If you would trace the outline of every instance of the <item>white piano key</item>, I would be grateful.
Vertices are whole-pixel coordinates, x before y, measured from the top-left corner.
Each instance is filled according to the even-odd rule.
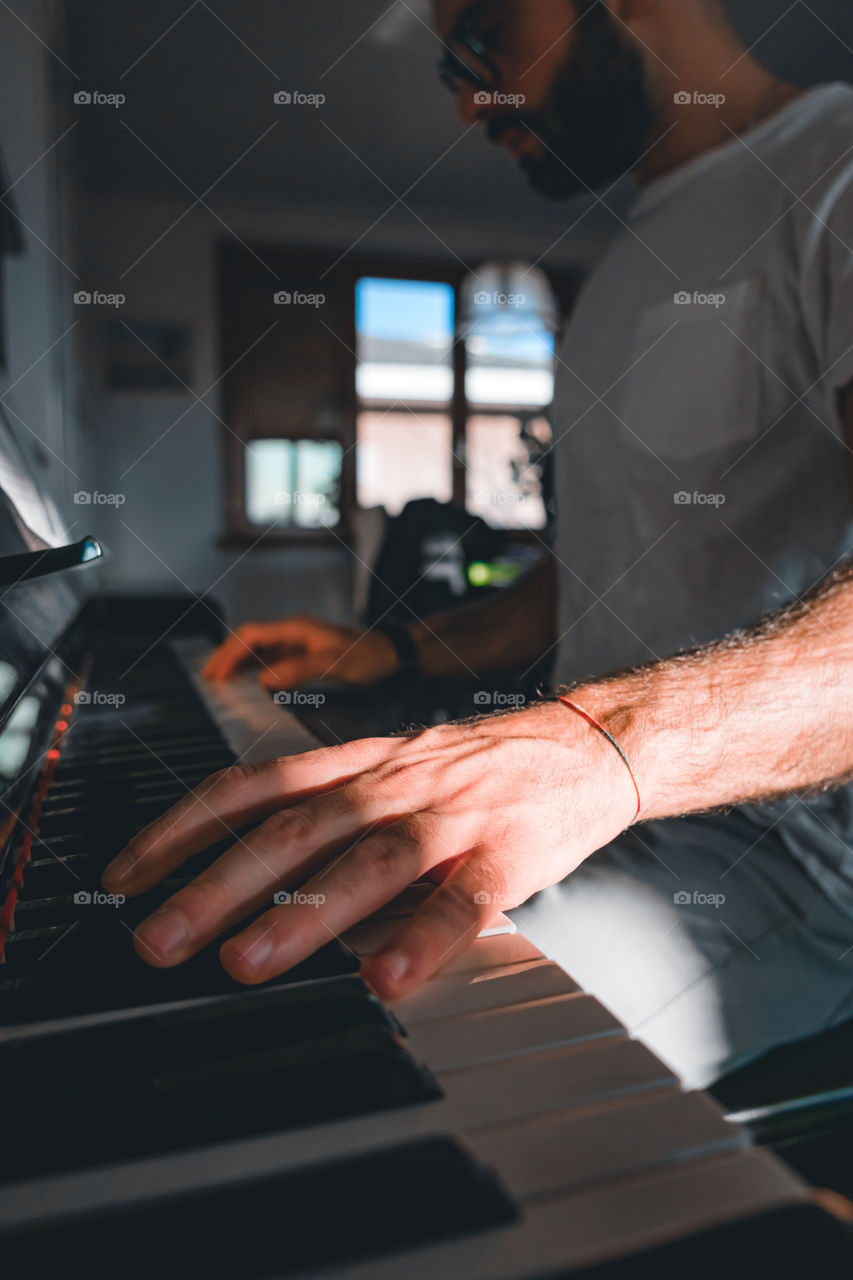
[[[520,1275],[561,1274],[569,1269],[591,1266],[759,1213],[804,1203],[809,1191],[781,1162],[759,1150],[747,1150],[686,1165],[677,1165],[616,1182],[543,1199],[527,1206],[520,1222],[497,1230],[349,1266],[312,1272],[331,1280],[435,1280],[517,1280]]]
[[[475,1067],[437,1074],[444,1096],[430,1103],[297,1130],[139,1160],[102,1170],[95,1169],[0,1187],[0,1227],[42,1220],[47,1214],[81,1212],[93,1207],[128,1204],[142,1196],[217,1185],[224,1179],[248,1177],[355,1154],[439,1133],[456,1133],[476,1142],[478,1133],[512,1122],[529,1122],[550,1113],[652,1094],[677,1092],[678,1080],[642,1045],[624,1038],[587,1042],[542,1053],[529,1053]]]
[[[728,1123],[720,1109],[701,1093],[668,1092],[662,1095],[637,1095],[580,1109],[570,1109],[486,1129],[471,1140],[478,1159],[493,1167],[516,1199],[528,1200],[576,1188],[580,1190],[599,1182],[679,1160],[690,1160],[748,1145],[745,1133]]]
[[[624,1028],[596,999],[583,994],[574,994],[533,1002],[508,1009],[497,1009],[416,1025],[409,1034],[409,1046],[414,1054],[428,1062],[435,1071],[507,1057],[522,1051],[521,1046],[541,1049],[609,1036],[626,1035]]]
[[[508,965],[546,958],[531,942],[515,931],[501,932],[497,934],[490,932],[480,935],[440,967],[439,974],[443,976],[476,972],[492,967]],[[400,926],[400,920],[376,920],[372,917],[366,921],[352,928],[341,936],[342,942],[360,958],[371,954],[383,946]]]
[[[239,675],[229,682],[213,684],[205,680],[201,673],[210,651],[209,647],[192,640],[172,641],[172,647],[187,670],[195,687],[236,757],[245,764],[314,750],[322,745],[287,708],[274,702],[270,693],[259,685],[256,674]]]
[[[603,1099],[679,1088],[678,1078],[638,1041],[615,1037],[581,1042],[550,1050],[524,1054],[479,1066],[437,1072],[437,1078],[446,1095],[448,1116],[462,1129],[471,1129],[509,1119],[535,1116],[571,1107],[582,1107]]]
[[[404,923],[404,917],[389,917],[380,911],[341,935],[342,943],[361,958],[383,948]],[[474,938],[462,954],[470,950],[477,939],[490,939],[516,936],[517,932],[516,926],[505,917],[500,916]],[[528,948],[520,948],[525,953]]]
[[[390,1002],[388,1006],[406,1028],[422,1022],[530,1002],[554,996],[577,993],[581,989],[559,966],[549,961],[532,961],[524,964],[472,974],[435,978],[419,990],[400,1000]]]

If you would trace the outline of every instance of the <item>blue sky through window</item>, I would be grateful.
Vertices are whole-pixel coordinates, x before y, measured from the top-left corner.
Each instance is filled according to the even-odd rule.
[[[365,336],[390,340],[433,344],[448,343],[452,340],[454,324],[454,291],[450,285],[439,282],[424,282],[377,278],[364,278],[356,284],[356,319],[358,331]]]

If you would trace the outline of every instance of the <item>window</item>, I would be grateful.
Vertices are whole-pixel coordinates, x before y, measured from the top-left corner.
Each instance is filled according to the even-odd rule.
[[[541,276],[520,265],[485,269],[459,283],[364,276],[356,285],[357,373],[357,496],[360,507],[381,505],[394,516],[412,499],[428,496],[445,503],[454,500],[498,529],[544,529],[547,519],[539,458],[551,440],[544,416],[554,397],[554,302]],[[539,419],[545,438],[533,436],[527,427],[532,416]]]
[[[258,440],[250,443],[246,450],[246,507],[249,520],[259,527],[277,525],[292,528],[311,529],[335,527],[340,520],[338,491],[343,450],[339,442],[306,440]]]
[[[356,389],[359,402],[356,455],[357,497],[360,507],[382,506],[392,515],[398,515],[407,502],[429,496],[448,503],[453,497],[453,422],[451,410],[453,397],[454,289],[449,283],[367,277],[356,284]]]
[[[486,266],[464,282],[462,292],[462,320],[465,337],[466,461],[466,508],[497,528],[539,530],[548,523],[543,470],[552,435],[546,414],[554,398],[554,332],[558,323],[553,295],[542,274],[519,264]]]
[[[547,416],[554,390],[554,338],[557,310],[546,276],[522,263],[485,265],[474,275],[426,264],[360,260],[332,253],[293,252],[229,245],[221,248],[227,536],[245,546],[267,537],[275,541],[348,539],[356,511],[383,506],[393,517],[412,499],[430,497],[480,516],[493,527],[519,533],[543,530],[547,520],[547,454],[551,439]]]

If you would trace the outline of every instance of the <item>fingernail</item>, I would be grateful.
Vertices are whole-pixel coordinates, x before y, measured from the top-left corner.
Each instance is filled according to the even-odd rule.
[[[387,976],[394,984],[398,984],[405,976],[409,968],[409,957],[401,951],[391,951],[378,958],[378,963]]]
[[[249,933],[241,940],[238,958],[241,964],[252,971],[259,972],[265,968],[272,955],[274,947],[274,939],[272,930],[268,928],[254,933]]]
[[[167,958],[181,949],[189,939],[189,925],[183,914],[175,909],[164,908],[145,920],[136,930],[136,938],[158,958]]]
[[[129,852],[123,852],[108,864],[103,873],[102,880],[105,884],[109,879],[114,885],[131,878],[137,861]]]

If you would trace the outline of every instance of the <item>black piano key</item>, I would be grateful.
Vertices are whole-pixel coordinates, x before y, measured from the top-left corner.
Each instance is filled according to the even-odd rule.
[[[0,967],[0,1026],[8,1027],[107,1012],[137,1009],[174,1002],[246,993],[247,988],[230,978],[221,965],[215,945],[175,969],[155,969],[145,964],[133,951],[126,930],[121,944],[85,953],[82,964],[77,955],[68,953],[77,930],[70,932],[59,928],[39,931],[27,940],[32,942],[31,964],[12,966],[8,961],[14,945],[7,945],[7,964]],[[334,941],[264,986],[273,987],[344,976],[359,971],[359,961],[352,953]]]
[[[34,844],[34,854],[38,855],[26,866],[24,890],[20,900],[22,905],[41,899],[64,896],[82,889],[100,889],[100,876],[108,861],[119,851],[120,845],[110,843],[107,848],[92,849],[91,843],[70,844],[66,847],[75,851],[52,856],[44,856],[49,851],[59,847],[54,841],[50,845]],[[189,876],[213,862],[235,842],[230,836],[185,861],[181,869],[181,875]]]
[[[40,816],[36,828],[39,837],[46,842],[56,836],[100,839],[110,835],[115,843],[119,833],[137,829],[153,820],[185,796],[189,790],[204,778],[200,777],[185,783],[176,783],[171,779],[155,790],[141,792],[137,791],[124,795],[109,791],[92,807],[71,807]]]
[[[303,1128],[425,1103],[441,1095],[433,1077],[412,1058],[401,1042],[387,1032],[373,1031],[343,1033],[312,1045],[303,1062],[283,1052],[247,1055],[223,1066],[218,1078],[206,1072],[177,1078],[165,1075],[123,1088],[103,1080],[91,1090],[70,1087],[62,1064],[62,1094],[55,1095],[55,1066],[52,1091],[26,1094],[30,1115],[19,1109],[4,1128],[7,1148],[16,1152],[15,1160],[0,1166],[0,1182],[121,1162],[224,1142]],[[119,1070],[122,1062],[109,1059],[110,1070]]]
[[[380,1027],[398,1034],[399,1023],[357,976],[346,976],[317,986],[290,988],[243,988],[241,995],[188,1009],[168,1010],[126,1022],[80,1027],[69,1026],[40,1036],[0,1044],[0,1065],[11,1072],[24,1063],[24,1074],[31,1080],[42,1070],[48,1073],[56,1068],[45,1059],[51,1055],[61,1055],[66,1079],[77,1073],[82,1083],[91,1073],[92,1063],[121,1053],[126,1061],[125,1071],[128,1084],[137,1072],[141,1076],[162,1071],[200,1068],[244,1052],[251,1053],[299,1044],[325,1036],[331,1028],[342,1032]]]
[[[0,1180],[120,1160],[243,1136],[286,1130],[423,1101],[440,1096],[433,1078],[413,1061],[399,1041],[397,1022],[357,978],[262,992],[197,1008],[81,1029],[67,1029],[0,1045],[0,1071],[15,1083],[16,1107],[4,1130],[5,1145],[16,1152],[16,1159],[0,1169]],[[62,1090],[55,1090],[57,1063],[61,1064]]]
[[[495,1176],[478,1164],[463,1146],[449,1137],[436,1137],[301,1169],[296,1172],[256,1178],[119,1209],[81,1214],[70,1221],[3,1233],[0,1242],[4,1264],[12,1271],[46,1277],[66,1270],[70,1258],[84,1258],[90,1280],[113,1280],[118,1266],[125,1280],[145,1280],[162,1272],[165,1246],[177,1269],[191,1259],[192,1271],[211,1280],[254,1280],[363,1260],[459,1235],[468,1235],[508,1224],[519,1216],[515,1204]]]
[[[179,886],[176,880],[118,909],[89,906],[74,901],[75,894],[101,892],[100,877],[104,867],[130,838],[210,773],[233,762],[233,755],[179,663],[164,646],[157,646],[125,675],[133,662],[124,643],[110,644],[96,657],[85,688],[98,692],[94,698],[78,700],[41,813],[16,910],[15,930],[6,942],[5,964],[0,967],[0,1026],[33,1025],[45,1021],[231,995],[246,990],[227,976],[218,960],[218,943],[176,970],[153,970],[134,953],[130,935],[133,927]],[[335,941],[271,985],[277,987],[357,972],[358,959]],[[188,860],[179,874],[195,876],[234,842],[232,837]],[[125,698],[121,707],[106,706],[105,696],[114,693]]]
[[[138,746],[134,751],[120,752],[114,749],[105,753],[102,759],[73,757],[64,751],[54,776],[51,791],[59,791],[74,786],[85,786],[91,784],[94,778],[122,777],[135,778],[167,771],[183,764],[212,762],[211,767],[229,763],[231,754],[220,744],[203,738],[184,745],[171,744],[156,751]]]
[[[82,851],[60,857],[52,856],[45,857],[43,848],[36,847],[33,851],[41,855],[27,865],[24,872],[24,886],[16,914],[18,928],[26,928],[19,914],[30,902],[36,904],[45,899],[62,898],[79,890],[99,887],[100,874],[106,863],[105,856],[88,851]]]

